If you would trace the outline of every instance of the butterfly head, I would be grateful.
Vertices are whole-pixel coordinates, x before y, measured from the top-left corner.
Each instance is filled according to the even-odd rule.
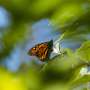
[[[34,47],[30,49],[28,53],[29,55],[34,56],[36,55],[37,51],[35,47]]]

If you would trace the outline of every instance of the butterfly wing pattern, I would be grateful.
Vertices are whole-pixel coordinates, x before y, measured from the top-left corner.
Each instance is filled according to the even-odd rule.
[[[47,61],[45,60],[49,59],[50,55],[53,50],[53,40],[49,40],[51,41],[41,43],[36,45],[29,50],[29,55],[38,57],[41,61]]]

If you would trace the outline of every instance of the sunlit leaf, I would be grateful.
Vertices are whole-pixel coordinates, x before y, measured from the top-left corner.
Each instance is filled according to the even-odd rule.
[[[12,74],[3,69],[0,69],[0,90],[26,90],[27,87],[26,87],[24,83],[23,83],[21,78],[17,76],[15,76]]]
[[[86,13],[84,9],[83,8],[83,3],[65,3],[52,17],[51,19],[52,23],[56,24],[54,25],[60,25],[58,26],[63,27],[74,22],[79,18]]]
[[[82,44],[82,46],[78,49],[76,53],[77,53],[77,54],[80,59],[85,61],[86,62],[90,61],[90,41],[86,41],[86,42]]]

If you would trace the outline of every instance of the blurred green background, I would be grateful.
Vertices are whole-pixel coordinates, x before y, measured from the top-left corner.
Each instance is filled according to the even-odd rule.
[[[90,76],[89,71],[90,71],[89,67],[90,59],[90,0],[0,0],[0,90],[90,90]],[[49,41],[49,40],[53,39],[54,41],[60,38],[63,34],[64,36],[61,43],[60,42],[61,48],[64,48],[66,53],[53,58],[48,63],[44,63],[40,62],[37,58],[34,57],[30,57],[27,53],[29,49],[33,46],[38,43]],[[81,69],[86,66],[87,70],[86,71],[84,70],[81,74]]]

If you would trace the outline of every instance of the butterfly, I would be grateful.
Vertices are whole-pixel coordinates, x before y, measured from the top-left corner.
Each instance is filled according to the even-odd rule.
[[[50,57],[50,55],[53,50],[53,40],[49,40],[51,41],[40,43],[41,44],[36,44],[35,46],[30,49],[29,50],[28,54],[32,56],[36,56],[37,57],[42,61],[47,61]]]

